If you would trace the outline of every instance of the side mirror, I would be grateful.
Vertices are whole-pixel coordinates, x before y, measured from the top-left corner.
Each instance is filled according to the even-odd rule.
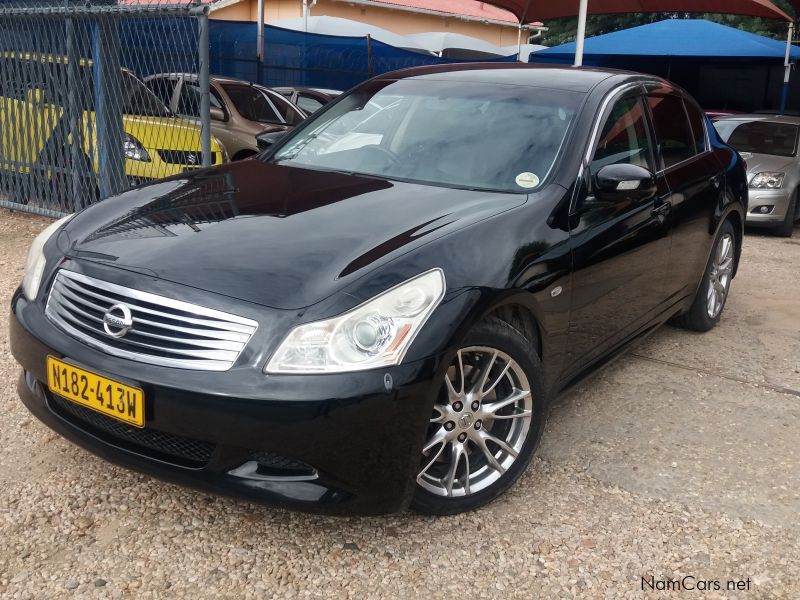
[[[657,191],[657,185],[655,175],[647,169],[636,165],[628,164],[612,164],[601,168],[594,176],[594,191],[598,200],[615,204],[639,201],[654,197]]]
[[[256,137],[257,145],[260,152],[268,149],[283,138],[287,132],[285,131],[272,131],[259,134]]]
[[[210,109],[210,116],[211,120],[217,121],[224,122],[228,120],[228,118],[224,110],[218,107],[213,107],[213,105]]]

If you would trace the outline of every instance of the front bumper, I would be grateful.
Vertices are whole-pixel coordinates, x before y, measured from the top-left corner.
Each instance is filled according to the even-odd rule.
[[[750,188],[749,195],[748,211],[746,217],[746,223],[749,225],[780,225],[785,219],[793,191],[788,189],[767,190]],[[763,214],[754,211],[761,206],[773,206],[771,213]]]
[[[332,514],[384,514],[406,509],[413,494],[423,439],[434,399],[439,360],[433,359],[362,373],[307,376],[264,376],[258,368],[233,368],[225,373],[201,372],[153,366],[103,354],[71,338],[51,324],[38,303],[29,303],[18,290],[12,300],[10,325],[11,351],[23,368],[18,387],[21,400],[35,416],[64,437],[111,462],[173,482],[216,493],[237,496],[281,507]],[[145,392],[146,428],[132,433],[120,423],[87,409],[75,412],[73,404],[47,391],[46,355],[64,359],[82,367],[142,388]]]

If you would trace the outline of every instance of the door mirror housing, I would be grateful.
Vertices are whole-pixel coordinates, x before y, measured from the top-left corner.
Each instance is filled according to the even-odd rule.
[[[211,120],[222,122],[226,122],[228,119],[227,115],[224,110],[218,107],[213,107],[213,105],[210,109],[210,116]]]
[[[270,148],[279,141],[286,135],[287,131],[271,131],[262,133],[256,136],[257,144],[259,151],[264,151]]]
[[[637,165],[627,164],[612,164],[601,168],[594,176],[594,188],[596,199],[616,204],[633,202],[652,198],[657,193],[657,185],[655,175],[647,169]]]

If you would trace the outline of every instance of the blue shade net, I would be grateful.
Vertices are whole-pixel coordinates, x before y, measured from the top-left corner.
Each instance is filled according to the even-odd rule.
[[[587,38],[584,50],[584,63],[593,66],[615,66],[619,63],[630,64],[631,59],[656,59],[663,62],[667,59],[721,59],[725,60],[762,59],[783,60],[787,43],[701,19],[669,19],[663,21]],[[531,62],[545,63],[572,64],[575,52],[575,43],[571,42],[532,53]],[[792,47],[791,58],[797,60],[800,56],[800,48]]]
[[[265,25],[263,62],[257,61],[257,24],[248,22],[212,21],[210,29],[211,74],[229,76],[270,86],[314,87],[345,90],[373,76],[399,69],[417,66],[462,63],[471,61],[447,59],[394,47],[365,37],[343,37],[300,32]],[[498,58],[490,62],[515,62],[516,56]]]

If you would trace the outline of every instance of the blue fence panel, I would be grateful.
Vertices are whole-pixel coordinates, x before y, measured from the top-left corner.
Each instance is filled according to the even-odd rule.
[[[163,72],[166,64],[178,72],[194,72],[197,67],[199,36],[197,20],[192,18],[160,16],[148,18],[132,18],[124,20],[120,23],[120,40],[123,50],[121,58],[122,65],[129,68],[141,78]]]

